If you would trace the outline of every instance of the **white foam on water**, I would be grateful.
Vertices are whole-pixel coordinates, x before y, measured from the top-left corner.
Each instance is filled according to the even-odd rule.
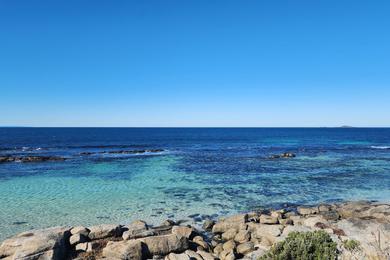
[[[370,146],[370,148],[375,149],[390,149],[390,146]]]

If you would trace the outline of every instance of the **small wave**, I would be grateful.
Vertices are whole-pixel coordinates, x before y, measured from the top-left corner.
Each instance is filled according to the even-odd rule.
[[[114,144],[110,145],[78,145],[60,146],[55,147],[58,148],[68,148],[72,149],[76,148],[85,149],[96,149],[113,148],[123,148],[121,149],[130,148],[141,148],[150,146],[151,145],[143,144],[129,144],[119,145]]]
[[[41,147],[34,148],[34,147],[23,146],[25,147],[0,147],[0,151],[23,151],[21,152],[30,151],[39,151],[45,149]]]
[[[375,149],[390,149],[390,146],[370,146],[370,148]]]
[[[167,152],[167,150],[165,149],[147,149],[143,150],[118,150],[104,151],[96,152],[90,151],[80,152],[79,155],[95,155],[99,154],[108,155],[113,155],[117,156],[124,155],[149,155],[162,154]]]

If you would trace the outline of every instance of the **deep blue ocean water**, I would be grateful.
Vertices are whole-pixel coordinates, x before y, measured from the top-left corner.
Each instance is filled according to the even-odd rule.
[[[67,157],[66,161],[58,162],[24,163],[16,162],[0,164],[0,239],[24,230],[59,225],[88,225],[100,223],[126,223],[135,219],[144,219],[156,224],[167,218],[200,221],[202,214],[215,217],[262,207],[301,204],[310,204],[319,202],[364,199],[388,201],[390,197],[390,128],[385,128],[0,128],[0,155],[53,155]],[[136,154],[113,154],[108,151],[162,149],[164,152]],[[284,152],[293,152],[297,157],[286,159],[267,159],[271,155]],[[90,155],[79,155],[83,152],[95,152]]]

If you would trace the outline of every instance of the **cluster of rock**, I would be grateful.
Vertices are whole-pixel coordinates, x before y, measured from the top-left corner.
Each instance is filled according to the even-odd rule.
[[[297,156],[293,153],[289,152],[285,152],[285,153],[273,155],[270,156],[269,159],[273,159],[286,158],[293,158]]]
[[[22,163],[31,162],[37,162],[56,161],[63,161],[67,159],[63,157],[53,156],[10,156],[6,155],[8,156],[0,156],[0,163],[13,162],[24,162]]]
[[[0,163],[17,162],[21,162],[25,163],[32,162],[37,162],[58,161],[62,161],[66,160],[66,158],[58,156],[44,156],[30,155],[22,156],[4,155],[0,155]],[[155,153],[159,153],[165,151],[162,149],[148,149],[144,150],[117,150],[113,151],[91,152],[81,152],[80,155],[106,154],[136,154]]]
[[[165,151],[162,149],[146,149],[144,150],[118,150],[110,151],[92,152],[81,152],[80,155],[85,155],[102,154],[136,154],[153,153],[159,153]]]
[[[202,230],[198,230],[194,227],[179,225],[170,220],[165,221],[161,226],[153,227],[141,220],[135,221],[127,225],[101,225],[89,227],[61,227],[25,232],[4,241],[0,247],[0,259],[11,259],[153,259],[176,260],[213,260],[256,259],[264,254],[276,243],[286,238],[289,233],[295,231],[302,232],[320,230],[327,232],[338,245],[340,259],[390,259],[390,205],[365,202],[351,202],[335,205],[321,205],[313,207],[298,207],[297,210],[289,211],[283,209],[248,213],[227,217],[216,222],[209,219],[204,221]],[[350,240],[356,241],[359,247],[352,249],[345,246],[345,242]]]

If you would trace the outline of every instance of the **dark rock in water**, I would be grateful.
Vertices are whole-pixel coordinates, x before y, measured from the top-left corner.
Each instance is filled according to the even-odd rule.
[[[9,162],[24,162],[22,163],[29,162],[37,162],[56,161],[62,161],[66,160],[66,159],[62,157],[52,156],[15,156],[1,156],[0,159],[0,163]]]
[[[226,207],[226,205],[219,203],[209,203],[208,205],[212,207],[222,208]]]
[[[158,152],[162,152],[165,150],[163,149],[153,149],[149,150],[144,150],[147,152],[157,153]]]
[[[6,156],[1,156],[0,159],[0,163],[8,162],[12,162],[16,160],[15,159],[14,157]]]
[[[91,155],[95,153],[92,152],[83,152],[79,153],[79,155]]]
[[[293,158],[297,156],[294,153],[286,152],[284,153],[283,153],[279,155],[272,155],[268,158],[271,159],[287,158]]]
[[[190,218],[194,218],[200,216],[200,214],[196,213],[198,214],[193,214],[187,216]]]
[[[95,218],[100,219],[108,219],[111,217],[105,216],[98,216]]]
[[[22,157],[17,160],[20,160],[22,162],[37,162],[54,161],[63,161],[66,159],[62,157],[50,156],[25,156],[27,157]]]
[[[282,156],[284,158],[292,158],[297,156],[293,153],[283,153]]]
[[[21,225],[26,224],[29,222],[23,221],[15,221],[17,222],[13,222],[12,225]]]

